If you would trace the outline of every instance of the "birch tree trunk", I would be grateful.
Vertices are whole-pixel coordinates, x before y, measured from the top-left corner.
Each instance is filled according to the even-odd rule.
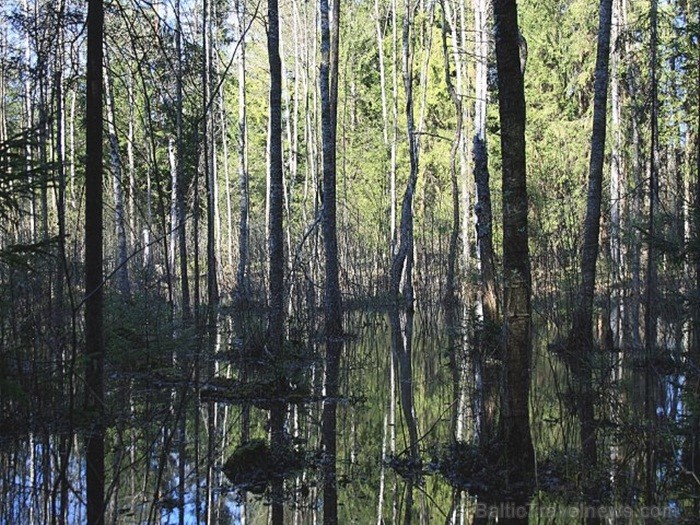
[[[481,305],[484,324],[497,324],[499,315],[496,288],[496,276],[492,234],[492,211],[489,181],[488,160],[486,137],[486,116],[488,92],[487,84],[489,39],[488,18],[488,0],[474,0],[475,70],[474,132],[473,143],[474,178],[476,187],[477,201],[475,205],[478,257],[481,286]]]
[[[486,118],[488,98],[488,74],[489,28],[488,24],[490,3],[486,0],[473,0],[474,9],[475,99],[474,105],[473,170],[476,192],[475,214],[476,220],[477,265],[480,277],[480,287],[477,302],[477,313],[481,315],[482,324],[478,334],[478,354],[475,360],[475,377],[479,379],[477,387],[477,419],[480,441],[487,442],[495,437],[496,414],[498,405],[498,386],[500,365],[497,336],[500,331],[500,319],[496,279],[495,257],[493,243],[492,208],[490,188],[490,176],[488,168],[488,148],[486,138]]]
[[[622,299],[621,288],[622,264],[621,237],[621,205],[622,193],[621,188],[622,166],[621,102],[619,71],[621,51],[619,43],[622,0],[614,0],[612,10],[611,33],[611,76],[610,80],[611,100],[612,145],[610,167],[610,232],[611,278],[610,323],[614,348],[620,349],[622,345]]]

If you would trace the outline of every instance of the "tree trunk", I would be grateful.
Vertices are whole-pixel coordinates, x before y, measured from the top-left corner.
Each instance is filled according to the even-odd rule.
[[[342,308],[339,278],[338,250],[336,220],[336,148],[338,77],[338,48],[340,0],[334,0],[332,31],[329,22],[329,9],[328,0],[320,0],[321,48],[320,86],[322,113],[323,177],[323,220],[322,224],[325,256],[325,283],[324,306],[326,349],[326,367],[322,421],[323,467],[323,525],[338,524],[336,464],[336,441],[337,437],[336,420],[340,360],[342,345]]]
[[[690,450],[691,454],[690,468],[697,474],[700,470],[700,328],[700,51],[698,51],[697,62],[697,107],[696,150],[696,178],[694,204],[694,231],[695,247],[694,258],[695,280],[695,294],[696,302],[693,310],[693,342],[691,358],[691,385],[694,398],[693,430]],[[700,487],[695,483],[695,513],[697,517],[700,507],[700,503],[697,496],[700,491]],[[698,29],[700,27],[700,5],[697,14]]]
[[[604,157],[605,153],[608,71],[612,9],[612,0],[601,0],[599,15],[599,29],[595,76],[593,126],[592,132],[586,217],[584,223],[583,242],[581,258],[581,282],[578,299],[568,343],[568,350],[575,359],[574,374],[579,388],[581,446],[583,455],[594,470],[597,464],[597,452],[594,413],[593,367],[595,354],[593,332],[593,305],[596,277],[596,267],[599,250],[599,241]],[[588,503],[594,503],[595,495],[587,495]]]
[[[392,100],[393,130],[391,144],[391,163],[390,186],[390,261],[396,256],[398,234],[396,229],[397,209],[397,193],[396,189],[397,177],[398,153],[399,129],[398,110],[399,100],[399,78],[398,31],[399,18],[398,9],[398,0],[392,0]],[[390,287],[393,286],[390,282]]]
[[[611,271],[610,326],[614,347],[619,350],[622,345],[622,295],[621,286],[622,264],[621,237],[621,203],[622,149],[620,83],[618,71],[621,55],[619,42],[622,4],[622,0],[614,0],[611,27],[611,120],[613,137],[610,166],[610,237]]]
[[[488,24],[488,2],[484,0],[474,0],[475,34],[475,59],[476,63],[475,80],[476,90],[474,108],[474,130],[473,145],[474,177],[476,187],[477,199],[475,206],[477,236],[478,262],[480,270],[482,315],[485,324],[497,324],[499,318],[496,288],[496,276],[492,234],[492,212],[488,165],[488,152],[486,140],[486,116],[488,92],[487,87],[489,35]]]
[[[203,161],[207,200],[207,300],[208,310],[210,315],[219,302],[218,291],[216,245],[216,225],[217,211],[216,186],[217,182],[214,161],[214,142],[212,138],[214,132],[212,124],[213,120],[213,112],[211,108],[210,84],[212,56],[211,51],[211,3],[207,0],[203,0],[202,45],[203,59],[202,82],[202,117],[203,133],[202,137]]]
[[[269,109],[269,251],[269,291],[268,348],[272,356],[282,355],[284,343],[284,271],[285,265],[284,250],[283,209],[284,201],[282,147],[282,73],[281,69],[279,13],[277,0],[268,0],[268,30],[267,39],[270,74]],[[279,450],[284,440],[284,404],[278,403],[271,408],[270,421],[272,447]],[[283,483],[281,479],[275,479],[272,484],[272,524],[279,525],[283,520],[283,508],[282,497]]]
[[[474,362],[476,376],[479,380],[477,388],[478,404],[477,422],[480,442],[485,443],[495,438],[496,415],[498,404],[498,379],[501,366],[498,337],[500,330],[500,317],[497,291],[495,258],[493,245],[492,210],[488,164],[488,148],[486,140],[486,119],[488,96],[488,54],[489,46],[488,9],[489,3],[485,0],[474,0],[475,60],[475,97],[474,108],[473,169],[476,191],[475,215],[476,221],[477,264],[480,276],[480,288],[477,305],[477,311],[481,316],[481,325],[478,335],[478,353]]]
[[[447,16],[446,11],[443,7],[442,32],[442,46],[444,63],[445,85],[455,107],[456,119],[455,135],[452,144],[450,160],[450,174],[452,190],[452,221],[449,246],[446,291],[444,304],[448,334],[450,367],[452,373],[453,387],[453,405],[451,426],[454,442],[458,437],[459,420],[461,416],[459,399],[462,387],[461,382],[461,364],[457,354],[457,334],[459,330],[458,323],[459,319],[456,278],[460,219],[460,198],[457,171],[457,158],[462,140],[463,115],[462,102],[452,82],[447,41]]]
[[[247,267],[249,251],[249,228],[248,224],[249,208],[247,149],[246,86],[246,70],[245,7],[243,0],[237,0],[236,5],[240,42],[239,55],[239,72],[238,107],[238,129],[239,133],[238,144],[239,170],[239,204],[240,208],[239,229],[239,259],[237,271],[237,294],[244,302],[248,295],[247,276]]]
[[[410,173],[403,199],[401,209],[399,245],[392,264],[390,280],[392,296],[398,300],[400,291],[403,293],[403,300],[409,309],[413,307],[413,285],[412,278],[414,241],[413,222],[413,198],[417,181],[418,169],[418,150],[414,122],[413,99],[413,76],[411,34],[411,28],[412,12],[410,0],[406,0],[402,32],[403,58],[403,77],[406,101],[405,106],[405,113],[407,121],[407,136],[409,147]]]
[[[176,29],[176,53],[177,57],[176,72],[176,138],[177,160],[177,197],[178,219],[178,243],[180,263],[180,270],[182,305],[182,315],[184,320],[189,320],[192,314],[191,310],[188,271],[188,259],[186,222],[186,182],[184,168],[183,106],[183,67],[182,44],[182,26],[180,8],[180,0],[176,0],[175,7]]]
[[[103,228],[102,205],[103,153],[102,149],[103,127],[103,46],[104,12],[102,0],[89,0],[87,26],[88,35],[86,113],[86,159],[85,258],[85,308],[86,368],[85,372],[86,408],[94,424],[86,436],[87,525],[102,525],[104,518],[104,443],[103,408],[104,394],[103,373],[104,351],[103,306]]]
[[[116,128],[116,117],[113,87],[110,80],[109,67],[109,60],[105,58],[104,79],[105,98],[107,105],[107,120],[110,154],[110,162],[113,182],[115,223],[117,243],[116,266],[117,289],[124,299],[128,299],[130,295],[130,286],[127,263],[128,259],[123,184],[123,168]]]
[[[656,356],[658,288],[655,220],[656,212],[659,206],[658,155],[658,142],[659,138],[658,121],[659,106],[657,78],[657,53],[658,49],[657,18],[658,5],[656,0],[651,0],[650,15],[651,32],[650,39],[650,48],[651,128],[650,147],[649,208],[647,239],[647,258],[646,291],[644,304],[645,344],[646,363],[645,370],[645,411],[648,425],[646,445],[646,485],[645,490],[646,504],[650,506],[655,504],[656,469],[655,450],[656,416],[655,385],[654,371],[651,363]]]
[[[175,140],[171,137],[168,142],[168,155],[171,179],[171,195],[170,218],[170,241],[168,257],[170,268],[175,268],[175,261],[177,245],[178,209],[177,203],[178,187],[177,165]],[[149,230],[143,230],[146,232]]]
[[[504,321],[504,379],[500,423],[500,432],[505,448],[504,464],[508,466],[507,485],[516,504],[526,504],[530,497],[530,485],[534,471],[534,455],[529,422],[529,393],[532,350],[531,329],[531,284],[528,241],[528,199],[526,182],[525,133],[525,109],[524,86],[519,54],[517,8],[515,0],[494,0],[495,33],[501,133],[503,211]]]

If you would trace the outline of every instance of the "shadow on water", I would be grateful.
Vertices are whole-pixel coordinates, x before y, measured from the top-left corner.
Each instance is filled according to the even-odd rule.
[[[323,503],[321,432],[323,365],[320,342],[312,336],[287,341],[284,359],[270,359],[261,343],[262,321],[222,314],[212,334],[166,326],[110,334],[111,356],[107,361],[108,388],[105,445],[107,524],[268,523],[273,480],[280,481],[285,524],[321,523]],[[351,336],[344,343],[337,411],[337,474],[339,523],[474,523],[480,502],[498,502],[498,446],[477,447],[484,422],[483,368],[473,353],[475,333],[464,310],[447,330],[442,319],[392,308],[349,312],[345,324]],[[0,437],[0,524],[84,523],[85,469],[83,438],[90,425],[79,409],[66,413],[67,399],[57,391],[48,372],[29,382],[17,379],[15,394],[3,389],[3,422]],[[577,520],[547,517],[545,510],[571,508],[578,503],[585,460],[577,456],[575,405],[567,398],[566,365],[541,343],[535,345],[532,421],[539,462],[538,487],[530,520],[539,523],[573,523]],[[644,441],[650,430],[638,416],[644,410],[633,361],[606,354],[601,360],[598,390],[601,400],[599,437],[608,457],[604,464],[601,505],[634,505],[642,479]],[[681,511],[692,491],[687,445],[689,425],[685,372],[675,358],[656,363],[658,373],[656,433],[658,491],[666,497],[665,507]],[[280,406],[284,421],[284,447],[275,447],[269,442],[268,413],[273,405]]]

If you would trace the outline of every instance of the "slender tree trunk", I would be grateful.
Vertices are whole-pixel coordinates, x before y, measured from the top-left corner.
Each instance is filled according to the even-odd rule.
[[[448,332],[450,364],[453,382],[453,393],[452,430],[453,440],[457,441],[459,422],[461,415],[459,400],[461,388],[461,364],[457,354],[458,313],[458,306],[456,278],[460,219],[460,198],[457,171],[457,160],[462,139],[463,116],[462,102],[452,82],[450,63],[449,59],[450,55],[447,43],[447,15],[445,7],[445,0],[443,0],[442,37],[442,45],[444,64],[445,81],[446,87],[454,105],[457,120],[450,158],[450,174],[452,190],[452,221],[449,248],[445,305],[446,323]]]
[[[226,202],[226,251],[227,273],[233,271],[234,265],[234,250],[233,233],[234,229],[233,222],[233,211],[231,181],[229,163],[229,148],[228,133],[229,129],[228,120],[228,114],[224,92],[224,87],[222,83],[217,90],[217,95],[219,106],[218,114],[219,118],[224,178],[224,190]],[[219,67],[219,61],[215,59],[217,78],[220,74]],[[243,83],[241,76],[239,69],[239,83]],[[217,237],[221,243],[220,228]]]
[[[27,31],[23,40],[24,63],[26,70],[24,71],[23,92],[24,127],[28,130],[33,129],[35,125],[34,118],[34,105],[32,99],[32,95],[34,87],[32,83],[32,76],[29,70],[29,65],[32,63],[31,58],[31,48],[29,32]],[[27,236],[31,242],[35,242],[36,238],[36,205],[34,191],[32,190],[28,198],[29,214],[29,225]],[[25,165],[31,182],[35,155],[32,141],[27,141],[25,148]],[[22,11],[28,20],[33,20],[34,15],[30,10],[27,0],[22,0]]]
[[[398,26],[399,22],[398,5],[398,0],[392,0],[392,117],[393,129],[391,145],[391,165],[390,188],[390,211],[391,257],[395,259],[396,255],[398,236],[396,227],[397,209],[397,193],[396,188],[398,163],[397,154],[398,156],[399,126],[398,114],[399,112],[399,60],[398,49]],[[394,286],[391,282],[390,288]]]
[[[130,286],[127,261],[128,257],[126,234],[126,224],[123,185],[123,168],[116,128],[116,115],[114,107],[114,95],[109,72],[109,60],[106,60],[104,71],[104,85],[107,107],[107,122],[110,152],[110,162],[112,174],[114,198],[115,222],[117,246],[116,268],[117,288],[124,299],[128,299],[130,295]]]
[[[497,290],[495,259],[493,243],[492,212],[490,185],[490,176],[488,168],[488,149],[486,139],[486,119],[488,92],[488,54],[489,46],[488,7],[490,3],[485,0],[473,0],[475,41],[474,48],[476,65],[475,70],[474,132],[473,141],[473,169],[476,191],[475,213],[476,219],[477,266],[480,274],[480,288],[477,301],[477,311],[481,316],[482,323],[478,335],[478,353],[474,362],[475,376],[479,378],[477,389],[478,403],[477,420],[480,440],[485,443],[494,438],[498,400],[498,388],[500,365],[497,336],[499,332],[500,319]]]
[[[238,144],[239,170],[239,203],[240,207],[239,230],[239,259],[237,273],[238,296],[245,301],[248,293],[247,278],[247,268],[249,252],[249,228],[248,224],[249,206],[248,179],[247,152],[247,128],[246,105],[246,59],[245,18],[245,5],[243,0],[237,0],[236,5],[240,40],[239,55],[238,126],[239,135]]]
[[[404,419],[408,433],[408,444],[407,449],[410,464],[416,465],[420,457],[418,424],[415,411],[412,365],[413,326],[414,314],[412,310],[404,308],[400,305],[391,305],[389,312],[392,351],[398,371],[399,396]],[[412,513],[412,507],[414,479],[415,472],[411,472],[406,480],[406,498],[403,525],[410,525]]]
[[[176,0],[175,5],[176,29],[176,53],[177,57],[176,70],[176,138],[177,160],[177,197],[178,219],[178,243],[180,263],[180,270],[182,305],[182,315],[184,320],[190,319],[192,314],[191,309],[188,270],[188,258],[186,221],[186,190],[187,186],[185,177],[184,164],[185,153],[184,149],[183,116],[183,67],[182,44],[182,26],[180,8],[180,0]]]
[[[405,12],[402,29],[403,63],[403,77],[406,102],[405,101],[406,128],[409,147],[410,173],[402,203],[400,225],[400,236],[399,245],[392,264],[390,280],[392,295],[398,300],[399,292],[403,292],[403,300],[408,308],[413,308],[413,279],[412,272],[414,260],[413,203],[413,198],[417,181],[418,171],[418,151],[414,121],[413,98],[413,77],[411,31],[412,10],[410,0],[405,1]]]
[[[581,446],[583,455],[594,470],[597,466],[596,428],[594,414],[593,365],[595,361],[595,353],[593,333],[593,303],[596,279],[596,267],[599,250],[599,244],[603,173],[606,133],[608,72],[612,7],[612,0],[600,0],[598,44],[595,75],[593,124],[589,168],[589,180],[586,215],[584,226],[581,260],[581,282],[577,307],[574,313],[572,327],[568,343],[568,351],[576,358],[574,373],[579,388]],[[593,504],[595,496],[589,493],[587,502]]]
[[[70,276],[67,264],[66,241],[66,187],[65,158],[65,119],[64,105],[65,101],[63,75],[64,60],[63,53],[65,2],[60,2],[58,15],[59,19],[57,51],[57,56],[54,75],[56,135],[55,160],[58,181],[56,209],[58,228],[57,289],[57,325],[61,330],[65,323],[65,287]],[[63,382],[63,364],[65,356],[61,354],[60,359],[61,363],[60,368],[61,377],[60,381]],[[0,143],[4,134],[2,129],[3,123],[0,122]],[[0,75],[0,83],[3,83],[4,70]],[[2,87],[0,87],[0,97],[4,96]]]
[[[484,323],[492,325],[498,323],[499,315],[496,288],[496,278],[495,261],[492,236],[492,212],[488,165],[488,153],[486,139],[486,117],[488,90],[487,85],[489,36],[488,21],[488,0],[474,0],[475,34],[475,59],[476,63],[475,80],[476,90],[474,108],[474,129],[473,146],[474,174],[477,196],[475,211],[477,222],[477,251],[481,285],[481,304]]]
[[[528,199],[526,181],[525,135],[525,105],[523,75],[519,56],[517,7],[515,0],[494,0],[495,33],[501,132],[503,211],[504,318],[504,380],[500,422],[500,431],[505,447],[504,464],[508,466],[507,483],[516,504],[526,504],[530,497],[530,486],[534,470],[534,455],[529,422],[529,394],[532,351],[531,316],[531,284],[528,241]]]
[[[285,267],[283,218],[284,212],[284,195],[282,141],[282,73],[281,68],[279,10],[277,0],[268,0],[268,27],[267,42],[270,73],[269,110],[269,255],[269,291],[268,348],[273,356],[281,355],[284,347],[284,271]],[[270,413],[271,442],[273,449],[280,449],[284,442],[284,403],[274,403]],[[283,521],[283,480],[277,477],[272,484],[272,525],[280,525]]]
[[[695,285],[695,296],[697,301],[693,310],[693,342],[691,362],[691,382],[695,403],[695,408],[693,418],[693,425],[690,468],[696,473],[700,472],[700,331],[700,242],[700,194],[700,50],[698,50],[697,61],[697,81],[696,85],[697,91],[697,125],[695,137],[696,141],[696,173],[694,207],[694,237],[696,244],[694,255]],[[700,487],[696,484],[695,489],[696,502],[694,511],[697,517],[700,508],[700,503],[697,496],[700,491]],[[697,17],[698,29],[700,26],[700,7],[698,7]]]
[[[611,119],[613,136],[610,166],[610,237],[611,271],[610,326],[614,347],[619,350],[622,345],[622,298],[621,287],[622,265],[621,236],[621,207],[622,193],[621,188],[622,166],[621,102],[620,83],[618,71],[621,53],[619,43],[622,0],[613,0],[611,28]]]
[[[5,143],[8,137],[7,130],[7,67],[5,62],[3,59],[0,63],[0,143]],[[5,56],[8,45],[7,38],[7,29],[3,28],[2,32],[0,32],[0,52]]]
[[[133,74],[130,72],[126,81],[128,106],[128,125],[126,146],[127,154],[128,174],[127,197],[127,203],[129,226],[129,238],[132,246],[136,246],[138,229],[137,219],[135,211],[136,205],[136,174],[134,150],[134,140],[135,132],[134,128],[135,112],[135,103],[133,81]]]
[[[211,17],[211,3],[207,0],[203,0],[202,44],[203,50],[202,91],[203,104],[202,109],[203,113],[202,117],[203,129],[202,141],[203,153],[203,162],[207,199],[207,303],[210,314],[218,303],[217,259],[216,254],[216,210],[217,206],[216,199],[216,180],[213,151],[214,147],[212,122],[212,112],[210,103],[211,51],[211,41],[210,34],[212,22]]]
[[[175,268],[175,260],[177,247],[178,205],[177,199],[178,191],[177,162],[175,148],[175,140],[171,137],[168,142],[168,155],[171,177],[171,195],[170,218],[170,241],[168,257],[170,268]]]
[[[382,29],[382,22],[383,18],[380,15],[379,0],[374,0],[374,6],[379,66],[382,113],[382,125],[383,141],[386,151],[387,156],[386,160],[388,163],[386,171],[389,185],[389,203],[390,207],[389,234],[389,261],[393,257],[395,242],[395,219],[396,215],[395,202],[395,178],[396,174],[395,163],[395,142],[390,140],[389,131],[390,125],[388,96],[386,86],[386,70],[384,52],[384,41]],[[393,106],[396,101],[392,101]]]
[[[340,0],[334,0],[332,31],[329,22],[329,7],[328,0],[320,0],[321,30],[321,52],[320,85],[322,112],[323,172],[323,231],[325,258],[325,284],[324,305],[326,352],[325,394],[322,418],[323,467],[324,525],[338,524],[336,464],[336,441],[337,403],[340,361],[342,346],[342,306],[339,279],[338,248],[336,222],[336,146],[338,79],[338,45]]]
[[[103,154],[102,148],[103,128],[103,45],[104,13],[102,0],[89,0],[87,27],[88,34],[87,75],[86,147],[85,272],[85,310],[86,368],[85,372],[86,408],[91,415],[92,427],[86,438],[87,525],[102,525],[104,518],[104,451],[103,401],[104,397],[103,370],[104,350],[103,305],[103,265],[102,202]]]
[[[659,205],[658,154],[658,119],[659,107],[657,77],[658,29],[658,7],[657,0],[651,0],[650,17],[651,30],[650,43],[651,132],[650,142],[649,211],[648,221],[646,291],[644,304],[645,344],[646,361],[645,372],[645,411],[647,419],[646,462],[646,485],[645,489],[646,503],[651,506],[655,503],[656,469],[655,449],[656,419],[655,382],[652,362],[656,355],[657,335],[657,313],[658,289],[655,218]]]

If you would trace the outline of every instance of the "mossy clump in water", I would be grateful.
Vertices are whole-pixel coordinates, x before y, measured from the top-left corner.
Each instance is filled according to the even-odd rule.
[[[505,482],[507,478],[507,472],[500,464],[499,458],[502,457],[502,447],[496,442],[480,445],[460,441],[447,446],[438,460],[438,469],[450,485],[461,490],[465,490],[481,499],[488,499],[494,501],[505,500]]]
[[[286,446],[273,450],[264,439],[254,439],[237,447],[224,464],[222,471],[233,485],[257,494],[263,493],[272,479],[284,477],[303,468],[304,464],[303,454]]]
[[[556,500],[571,504],[586,500],[591,503],[600,504],[612,503],[613,493],[610,480],[610,465],[604,463],[592,468],[591,462],[580,454],[574,452],[554,451],[538,463],[539,487],[541,491]],[[626,493],[625,472],[617,472],[621,476],[615,476],[619,495]],[[634,497],[630,497],[627,501],[632,502]]]

